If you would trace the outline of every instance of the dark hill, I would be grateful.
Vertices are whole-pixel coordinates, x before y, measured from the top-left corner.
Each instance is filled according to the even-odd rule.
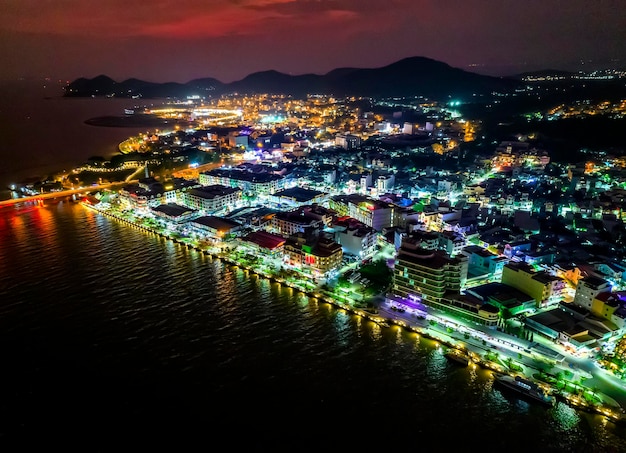
[[[212,78],[195,79],[185,84],[171,83],[159,84],[133,79],[118,83],[105,76],[100,76],[90,80],[81,78],[70,83],[66,88],[65,96],[96,96],[111,95],[128,97],[135,96],[160,98],[165,97],[183,98],[189,95],[223,94],[235,92],[245,94],[262,93],[283,94],[301,97],[307,94],[328,94],[339,96],[391,97],[396,96],[421,96],[443,99],[488,94],[494,91],[509,91],[515,88],[518,82],[511,78],[503,78],[481,75],[455,68],[438,61],[422,57],[410,57],[380,68],[337,68],[324,75],[308,74],[294,76],[273,70],[264,71],[251,74],[241,80],[226,84]]]
[[[293,76],[272,70],[254,73],[249,75],[242,80],[233,82],[225,86],[225,89],[230,92],[249,93],[265,93],[288,94],[299,96],[319,92],[321,76],[312,74],[301,75]]]
[[[481,75],[454,68],[442,62],[422,57],[414,57],[401,60],[384,67],[373,69],[353,69],[349,68],[332,71],[328,80],[332,82],[333,89],[339,94],[377,97],[422,95],[428,97],[436,98],[455,97],[459,96],[464,97],[474,94],[487,94],[493,91],[507,91],[514,88],[516,83],[511,80]]]
[[[112,79],[104,75],[100,75],[92,79],[79,78],[69,84],[65,89],[65,96],[103,96],[116,91],[116,87],[117,83]]]
[[[208,78],[195,79],[184,85],[190,89],[190,93],[187,95],[195,95],[193,94],[202,95],[211,94],[219,91],[223,88],[224,84],[215,78]]]

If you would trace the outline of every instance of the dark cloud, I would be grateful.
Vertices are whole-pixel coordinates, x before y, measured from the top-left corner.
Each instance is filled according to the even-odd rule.
[[[65,74],[69,77],[87,76],[105,73],[119,76],[182,81],[197,77],[212,76],[226,81],[242,77],[258,70],[273,69],[294,73],[322,73],[341,66],[373,67],[384,65],[408,56],[421,55],[444,61],[452,65],[484,72],[520,68],[563,67],[577,60],[626,60],[626,11],[622,0],[523,0],[158,0],[0,0],[0,78],[47,73]]]

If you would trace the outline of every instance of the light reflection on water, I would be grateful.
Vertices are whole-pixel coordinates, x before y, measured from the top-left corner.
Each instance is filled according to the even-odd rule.
[[[371,321],[369,321],[367,325],[371,330],[370,329],[371,334],[370,336],[372,339],[377,341],[382,339],[383,337],[383,329],[378,323]]]
[[[395,335],[397,344],[400,344],[405,342],[404,334],[405,330],[400,327],[396,325],[392,325],[390,328],[391,330]]]
[[[462,448],[480,448],[476,432],[500,449],[514,445],[533,451],[592,451],[588,447],[624,446],[624,429],[613,425],[603,417],[581,413],[561,403],[549,410],[505,396],[493,386],[492,372],[479,368],[458,366],[447,359],[439,343],[399,327],[386,328],[300,292],[138,230],[134,230],[75,205],[69,204],[38,212],[32,210],[14,215],[0,211],[0,292],[0,330],[5,336],[0,348],[5,365],[0,384],[13,393],[3,395],[6,409],[15,414],[7,429],[33,434],[19,425],[43,427],[32,416],[54,406],[89,434],[95,435],[96,425],[84,423],[73,414],[87,414],[103,428],[112,419],[138,423],[159,423],[159,418],[175,423],[169,412],[192,423],[191,412],[208,425],[206,408],[220,411],[231,422],[270,429],[276,422],[301,434],[303,426],[318,426],[320,411],[347,420],[366,420],[377,424],[392,417],[411,429],[434,438],[448,438],[453,427]],[[279,408],[271,422],[258,408]],[[233,401],[246,401],[245,406],[233,406]],[[133,407],[132,415],[119,408]],[[64,405],[57,399],[61,390]],[[34,282],[51,282],[44,287]]]
[[[437,341],[434,348],[428,355],[427,367],[427,371],[429,379],[434,381],[438,381],[448,374],[448,370],[449,362],[447,358],[443,355],[443,350],[441,344]]]
[[[581,422],[581,419],[578,412],[573,408],[559,401],[553,410],[552,409],[552,414],[557,424],[557,428],[565,432],[575,429],[577,425]]]

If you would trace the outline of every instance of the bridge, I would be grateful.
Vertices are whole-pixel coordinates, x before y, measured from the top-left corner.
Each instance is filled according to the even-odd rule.
[[[66,198],[74,195],[119,187],[132,183],[138,182],[136,180],[130,181],[116,182],[73,189],[68,189],[60,191],[51,192],[47,192],[35,195],[5,200],[0,200],[0,207],[2,207],[26,203],[41,203],[47,199]]]

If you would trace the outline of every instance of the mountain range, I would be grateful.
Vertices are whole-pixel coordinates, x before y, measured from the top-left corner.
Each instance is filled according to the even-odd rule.
[[[291,75],[272,70],[253,73],[240,80],[229,83],[225,83],[210,77],[192,80],[186,83],[156,83],[130,78],[119,83],[104,74],[91,79],[81,78],[74,80],[65,87],[64,96],[76,97],[109,96],[155,98],[185,98],[192,95],[209,96],[232,93],[249,94],[280,94],[302,97],[308,94],[322,94],[339,96],[394,97],[421,96],[432,99],[464,98],[514,90],[520,82],[512,77],[497,77],[482,75],[452,67],[445,63],[424,57],[409,57],[380,68],[339,68],[322,75],[313,74]]]

